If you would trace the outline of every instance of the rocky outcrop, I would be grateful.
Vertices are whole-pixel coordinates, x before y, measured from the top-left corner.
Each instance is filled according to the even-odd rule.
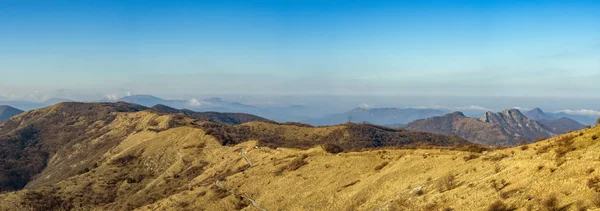
[[[453,134],[472,142],[485,145],[516,145],[525,141],[529,142],[541,137],[546,138],[554,136],[553,130],[534,120],[529,119],[518,110],[514,109],[510,109],[497,113],[491,112],[487,112],[479,119],[466,117],[460,112],[456,112],[442,116],[428,118],[411,122],[404,128],[412,130],[449,135]]]

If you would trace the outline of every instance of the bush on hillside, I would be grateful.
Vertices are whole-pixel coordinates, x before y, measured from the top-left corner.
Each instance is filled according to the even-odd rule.
[[[498,200],[488,206],[487,210],[490,211],[512,211],[517,209],[517,208],[507,205],[502,201]]]
[[[336,144],[328,143],[324,143],[326,144],[322,144],[321,146],[323,149],[324,150],[330,153],[335,154],[343,152],[345,150],[342,147]]]
[[[438,180],[438,189],[440,193],[454,189],[457,185],[457,182],[455,176],[452,174],[447,174]]]

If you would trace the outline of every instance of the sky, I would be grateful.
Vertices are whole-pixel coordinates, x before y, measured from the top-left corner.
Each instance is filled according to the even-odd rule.
[[[374,96],[391,99],[395,96],[460,97],[474,99],[478,97],[561,98],[594,99],[597,105],[600,69],[600,1],[482,1],[386,1],[368,0],[275,1],[231,0],[209,1],[174,1],[134,0],[114,1],[0,0],[0,99],[42,100],[54,97],[88,100],[109,96],[120,97],[130,94],[151,94],[167,98],[230,95],[293,96]],[[466,106],[478,102],[465,102]]]

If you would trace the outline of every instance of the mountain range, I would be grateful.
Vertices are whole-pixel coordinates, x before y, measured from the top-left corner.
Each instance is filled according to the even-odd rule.
[[[320,118],[309,119],[301,122],[318,126],[327,125],[333,125],[342,124],[348,122],[366,122],[381,125],[392,125],[405,124],[414,120],[426,118],[434,116],[443,115],[444,111],[433,109],[420,109],[408,108],[404,109],[392,108],[357,108],[343,113],[330,115]]]
[[[159,105],[151,108],[131,103],[74,103],[70,102],[21,113],[0,124],[0,210],[284,210],[515,210],[518,206],[534,210],[587,210],[597,208],[598,168],[597,152],[600,127],[586,129],[531,144],[508,148],[496,148],[474,145],[458,137],[388,128],[374,125],[349,123],[327,127],[316,127],[294,123],[277,123],[250,115],[243,118],[236,114],[201,113]],[[502,127],[509,123],[512,131],[521,132],[525,130],[512,127],[531,125],[544,128],[513,109],[498,113],[489,112],[480,119],[466,117],[459,111],[440,117],[455,125],[469,124],[499,132],[506,131]]]
[[[558,112],[554,113],[546,112],[539,108],[535,108],[531,110],[524,113],[529,118],[538,121],[544,120],[546,121],[557,120],[555,119],[565,118],[577,121],[578,123],[586,125],[593,125],[595,124],[598,117],[592,116],[582,115],[570,114],[563,112]]]
[[[0,122],[1,122],[10,118],[13,116],[14,116],[23,112],[22,110],[17,109],[10,106],[4,105],[0,105]]]
[[[425,119],[413,121],[405,126],[405,129],[450,135],[454,134],[472,142],[485,145],[502,145],[506,146],[515,145],[525,142],[530,142],[539,138],[548,138],[560,134],[575,130],[583,129],[585,126],[567,118],[548,120],[541,122],[528,118],[517,109],[510,109],[497,113],[491,112],[487,112],[479,119],[467,117],[460,112],[456,112],[442,116],[433,117]],[[538,116],[542,116],[545,114],[534,111]]]

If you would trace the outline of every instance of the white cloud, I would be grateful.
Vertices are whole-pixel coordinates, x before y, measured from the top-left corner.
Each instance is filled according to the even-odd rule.
[[[581,109],[577,110],[565,109],[558,112],[563,112],[567,114],[576,115],[593,116],[600,116],[600,111],[588,109]]]
[[[193,99],[188,100],[187,104],[191,106],[202,106],[203,104],[196,99],[195,98],[191,98]]]
[[[369,109],[370,107],[370,105],[366,103],[361,103],[363,104],[359,104],[358,107],[364,109]]]
[[[108,100],[117,100],[120,98],[115,94],[107,94],[103,96],[105,97],[104,98]]]
[[[131,96],[131,92],[130,91],[126,91],[126,96]]]

